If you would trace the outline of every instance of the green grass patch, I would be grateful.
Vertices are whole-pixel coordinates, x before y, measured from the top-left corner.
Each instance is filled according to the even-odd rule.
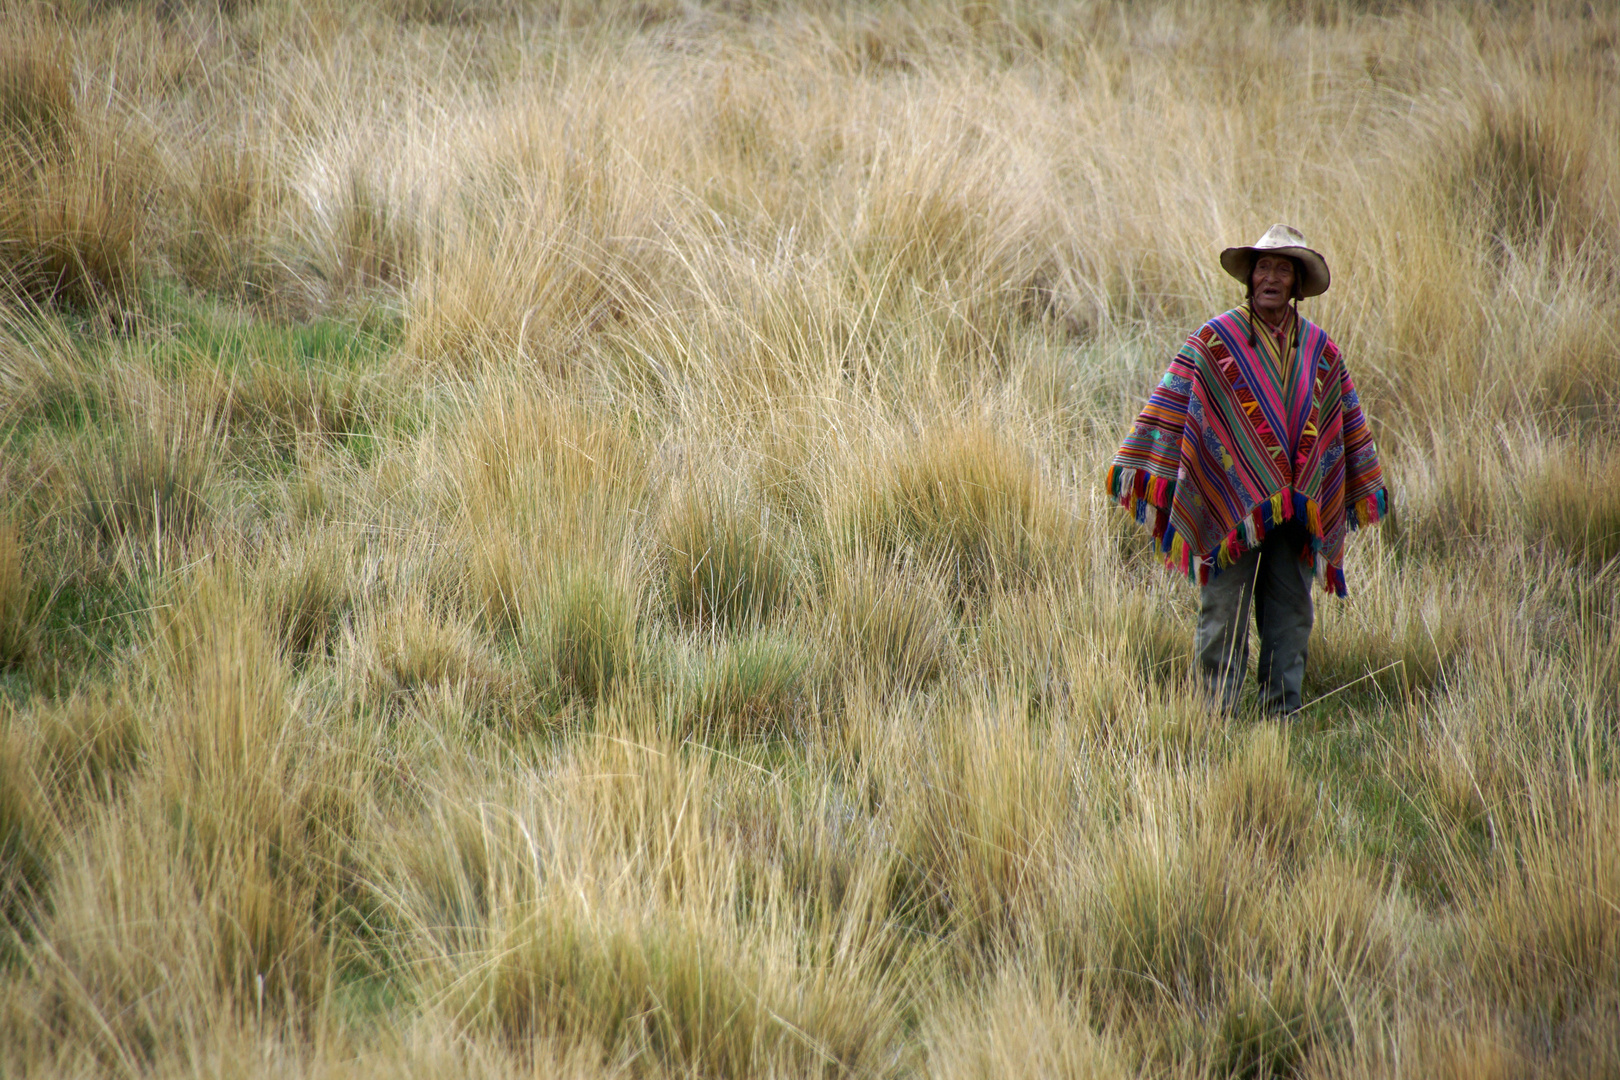
[[[105,417],[108,407],[103,371],[108,342],[104,328],[85,327],[64,314],[30,307],[11,307],[0,300],[0,400],[5,402],[0,428],[0,442],[13,451],[22,451],[33,437],[42,433],[74,433]]]
[[[299,322],[274,320],[247,313],[237,306],[173,289],[160,289],[152,292],[149,316],[140,340],[150,348],[155,369],[177,373],[202,361],[226,371],[274,361],[284,366],[321,367],[336,370],[359,371],[373,370],[400,338],[397,320],[381,315],[358,321],[319,319]]]
[[[151,583],[145,574],[127,575],[111,570],[102,573],[75,575],[53,584],[44,582],[35,585],[35,598],[44,611],[39,623],[38,651],[26,668],[27,680],[38,690],[57,694],[79,683],[85,676],[114,663],[120,655],[128,653],[151,625]]]
[[[1446,869],[1446,852],[1458,846],[1472,847],[1476,841],[1468,828],[1448,833],[1431,799],[1403,772],[1395,772],[1387,762],[1409,758],[1412,751],[1402,711],[1395,708],[1354,708],[1338,700],[1304,708],[1290,729],[1291,759],[1304,775],[1307,793],[1317,800],[1327,834],[1348,851],[1388,868],[1416,896],[1432,906],[1447,903],[1454,898],[1454,886]]]

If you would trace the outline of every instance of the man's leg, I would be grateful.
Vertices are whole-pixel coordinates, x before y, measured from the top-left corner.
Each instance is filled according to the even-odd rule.
[[[1294,522],[1273,531],[1262,545],[1260,565],[1255,585],[1255,614],[1260,638],[1257,675],[1263,713],[1276,715],[1292,713],[1301,707],[1303,677],[1314,616],[1311,592],[1312,579],[1311,564],[1299,559],[1309,542],[1308,533]]]
[[[1195,645],[1195,652],[1201,681],[1210,702],[1229,711],[1236,706],[1248,659],[1249,614],[1259,552],[1251,551],[1202,587]]]

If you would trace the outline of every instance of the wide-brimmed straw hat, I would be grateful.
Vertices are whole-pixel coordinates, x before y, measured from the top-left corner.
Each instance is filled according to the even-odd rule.
[[[1220,264],[1230,276],[1248,285],[1254,263],[1261,254],[1287,255],[1297,260],[1303,274],[1299,283],[1301,297],[1314,297],[1328,290],[1331,278],[1327,263],[1321,254],[1308,246],[1301,233],[1290,226],[1281,223],[1272,225],[1254,245],[1227,248],[1221,253]]]

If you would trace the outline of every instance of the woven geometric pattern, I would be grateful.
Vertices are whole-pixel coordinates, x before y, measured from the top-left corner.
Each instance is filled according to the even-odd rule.
[[[1184,343],[1114,458],[1107,475],[1108,492],[1152,530],[1155,548],[1165,554],[1168,567],[1202,584],[1259,543],[1275,524],[1296,518],[1306,524],[1312,541],[1305,554],[1328,591],[1344,596],[1343,551],[1346,531],[1379,521],[1387,509],[1387,493],[1372,438],[1339,350],[1321,328],[1301,317],[1293,356],[1285,355],[1262,327],[1250,346],[1251,315],[1246,304],[1208,321]]]

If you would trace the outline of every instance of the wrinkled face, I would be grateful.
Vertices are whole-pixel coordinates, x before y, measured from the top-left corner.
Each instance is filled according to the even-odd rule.
[[[1251,290],[1255,308],[1263,315],[1274,319],[1282,313],[1295,288],[1296,270],[1293,260],[1287,256],[1275,255],[1260,255],[1255,262],[1251,277]]]

